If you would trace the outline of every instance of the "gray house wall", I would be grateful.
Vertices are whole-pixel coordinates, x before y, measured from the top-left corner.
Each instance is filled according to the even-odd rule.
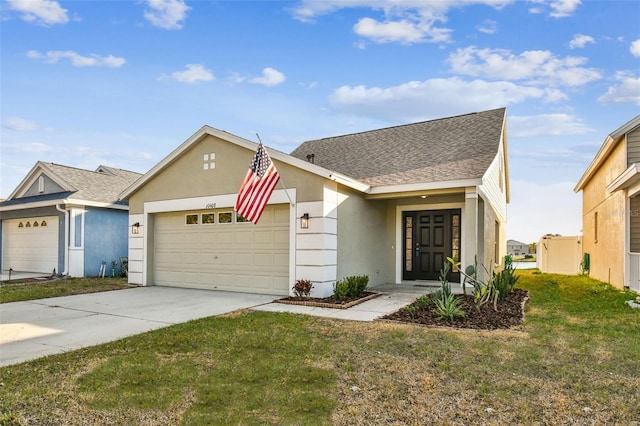
[[[387,226],[387,203],[383,201],[372,201],[366,200],[356,193],[349,193],[341,192],[342,202],[338,205],[337,272],[337,280],[354,275],[369,275],[369,286],[374,286],[393,282],[393,262],[394,256],[393,241],[388,241]]]
[[[627,136],[627,167],[631,166],[632,164],[640,162],[640,129],[636,129],[635,131],[630,132]]]

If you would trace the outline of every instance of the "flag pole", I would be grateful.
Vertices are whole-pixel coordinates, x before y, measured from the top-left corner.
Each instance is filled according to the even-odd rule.
[[[280,183],[282,186],[288,199],[289,199],[290,203],[290,204],[293,208],[295,205],[290,196],[286,187],[283,182],[282,176],[280,176]],[[260,143],[260,144],[264,145],[263,144],[260,137],[258,133],[256,133],[256,135]]]

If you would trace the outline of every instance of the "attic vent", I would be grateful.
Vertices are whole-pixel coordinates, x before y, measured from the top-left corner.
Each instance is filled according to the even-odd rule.
[[[43,193],[44,191],[44,178],[41,174],[38,179],[38,193]]]
[[[306,157],[309,162],[313,164],[315,163],[314,158],[315,160],[315,154],[312,153],[312,154],[307,155]]]

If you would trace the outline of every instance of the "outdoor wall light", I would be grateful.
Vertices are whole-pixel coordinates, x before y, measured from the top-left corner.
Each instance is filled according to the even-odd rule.
[[[132,234],[139,234],[140,224],[138,221],[131,226]]]
[[[308,229],[309,225],[309,220],[310,218],[308,213],[304,213],[300,218],[300,225],[301,229]]]

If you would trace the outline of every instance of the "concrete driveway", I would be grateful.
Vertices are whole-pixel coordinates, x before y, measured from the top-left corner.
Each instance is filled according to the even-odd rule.
[[[0,366],[11,365],[41,357],[116,340],[133,335],[195,319],[227,313],[240,309],[252,308],[272,302],[277,296],[190,289],[185,289],[151,286],[114,291],[10,303],[0,305]]]
[[[103,343],[196,319],[228,313],[240,309],[252,309],[273,312],[289,312],[354,321],[373,321],[410,303],[418,296],[438,289],[433,284],[428,286],[390,284],[370,289],[383,293],[379,297],[347,309],[334,309],[273,303],[279,296],[151,286],[113,291],[12,303],[0,304],[0,367],[19,363],[41,357]],[[461,288],[454,288],[454,292],[461,292]]]

